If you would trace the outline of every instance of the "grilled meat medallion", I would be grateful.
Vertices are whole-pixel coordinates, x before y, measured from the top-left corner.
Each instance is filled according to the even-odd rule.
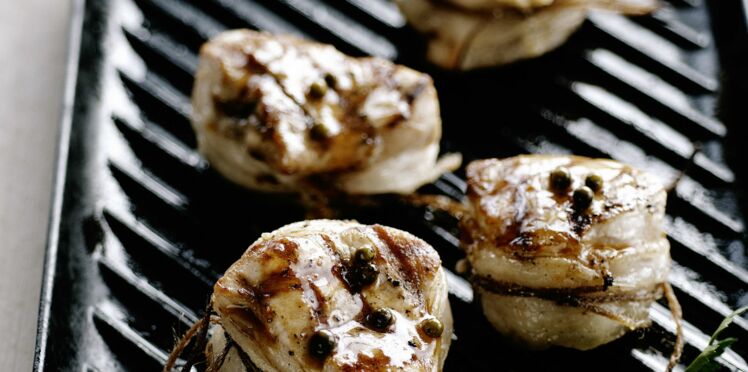
[[[606,9],[628,14],[645,14],[657,8],[657,0],[397,0],[397,4],[411,25],[428,38],[427,58],[433,63],[443,68],[465,70],[502,65],[518,60],[539,56],[561,45],[583,22],[590,9]]]
[[[463,245],[472,268],[471,275],[486,316],[497,330],[532,347],[541,348],[556,345],[580,349],[590,349],[618,338],[629,330],[648,325],[648,308],[661,294],[670,266],[669,244],[663,229],[666,192],[655,176],[614,161],[570,156],[524,155],[501,160],[493,159],[472,162],[467,168],[469,213],[462,223],[464,231]]]
[[[213,288],[212,307],[218,316],[206,351],[209,365],[219,371],[243,371],[247,368],[257,368],[262,371],[367,370],[441,371],[451,341],[452,323],[445,276],[437,252],[425,242],[406,232],[378,225],[368,226],[349,221],[312,220],[291,224],[263,235],[226,272]]]
[[[246,30],[234,30],[219,35],[203,45],[192,97],[193,108],[192,123],[197,135],[199,149],[217,170],[229,179],[251,189],[274,192],[297,192],[316,182],[349,193],[364,194],[387,193],[409,193],[459,165],[459,155],[450,155],[438,160],[441,123],[438,100],[431,78],[427,75],[379,58],[352,58],[341,53],[332,46],[303,40],[290,36],[280,36]]]

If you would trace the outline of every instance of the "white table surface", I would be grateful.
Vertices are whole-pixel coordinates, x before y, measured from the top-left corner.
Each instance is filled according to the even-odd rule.
[[[50,202],[53,171],[62,98],[65,64],[67,53],[70,0],[1,0],[0,5],[0,139],[0,333],[3,339],[0,355],[0,371],[29,371],[32,367],[39,297]]]

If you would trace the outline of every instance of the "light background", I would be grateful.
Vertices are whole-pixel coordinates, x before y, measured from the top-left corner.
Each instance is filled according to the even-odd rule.
[[[0,356],[0,371],[30,371],[32,366],[41,279],[53,177],[53,162],[55,158],[63,88],[64,74],[67,55],[70,0],[0,0],[0,334],[3,338]]]

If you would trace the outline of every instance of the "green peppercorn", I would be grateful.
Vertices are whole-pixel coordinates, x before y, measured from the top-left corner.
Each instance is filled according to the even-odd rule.
[[[379,273],[377,267],[369,263],[358,263],[349,269],[346,275],[346,279],[351,288],[355,291],[359,291],[365,287],[375,282]]]
[[[585,181],[585,185],[591,189],[595,194],[599,193],[602,189],[604,181],[603,181],[602,177],[596,174],[591,174],[586,177]]]
[[[314,333],[311,337],[309,341],[309,353],[314,357],[320,359],[324,359],[333,352],[336,346],[336,341],[334,335],[330,332],[325,330],[321,330]]]
[[[579,188],[574,191],[572,196],[573,206],[578,212],[584,212],[590,207],[594,197],[593,191],[587,186],[584,186]]]
[[[335,89],[337,85],[337,78],[331,73],[326,73],[324,79],[328,86],[331,88]]]
[[[422,332],[429,337],[434,338],[440,337],[443,331],[443,326],[441,322],[435,318],[429,318],[422,321],[419,325]]]
[[[562,193],[567,191],[571,185],[571,176],[569,172],[566,168],[560,167],[551,172],[549,182],[550,189],[556,193]]]
[[[375,257],[376,253],[372,248],[368,246],[364,246],[356,250],[354,254],[354,260],[360,263],[364,263],[372,261]]]
[[[328,128],[323,124],[318,122],[314,123],[310,129],[310,137],[315,140],[322,141],[328,139],[330,134]]]
[[[392,313],[389,309],[384,308],[380,308],[373,311],[367,315],[366,321],[370,327],[376,330],[385,330],[393,323],[395,319]]]
[[[321,80],[315,80],[311,85],[309,89],[309,96],[315,99],[319,99],[323,97],[327,92],[327,85],[325,81],[320,79]]]

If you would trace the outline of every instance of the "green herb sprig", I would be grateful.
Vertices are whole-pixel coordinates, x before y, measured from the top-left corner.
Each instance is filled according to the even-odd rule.
[[[708,345],[691,363],[685,370],[685,372],[715,372],[719,370],[721,366],[714,360],[718,357],[730,346],[738,340],[732,337],[720,340],[716,339],[734,320],[737,317],[748,311],[748,306],[739,309],[728,315],[721,323],[710,339]]]

